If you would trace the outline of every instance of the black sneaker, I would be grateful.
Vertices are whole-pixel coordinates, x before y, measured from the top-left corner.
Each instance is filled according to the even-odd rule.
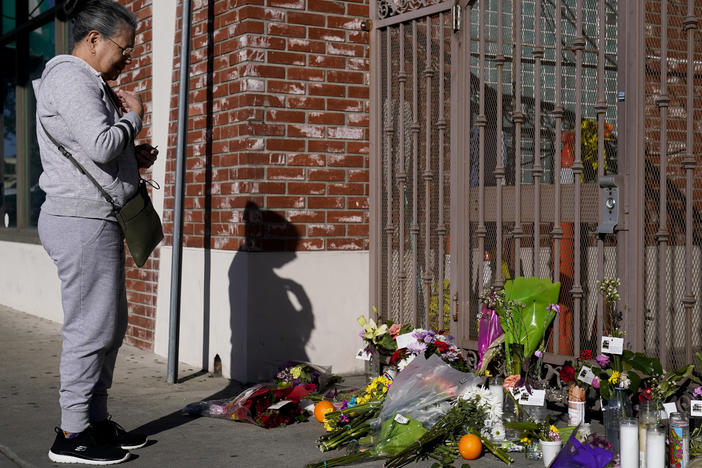
[[[147,442],[147,438],[144,434],[131,432],[127,432],[121,425],[109,419],[104,421],[90,423],[95,430],[96,437],[99,442],[117,445],[126,450],[131,450],[140,448],[145,446]]]
[[[78,463],[96,465],[103,465],[116,464],[125,461],[130,457],[130,453],[116,445],[111,445],[101,444],[97,442],[94,429],[89,427],[74,438],[66,438],[62,430],[58,426],[55,430],[57,434],[55,441],[48,454],[49,458],[54,462],[61,463]]]

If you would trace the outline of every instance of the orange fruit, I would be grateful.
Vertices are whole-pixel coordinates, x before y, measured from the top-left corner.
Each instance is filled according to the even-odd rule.
[[[317,421],[321,423],[324,422],[324,418],[326,413],[336,410],[334,406],[331,402],[326,400],[322,400],[315,405],[314,410],[314,415]]]
[[[477,459],[481,455],[482,449],[482,443],[479,437],[473,434],[466,434],[461,437],[458,444],[459,453],[464,459],[471,460]]]

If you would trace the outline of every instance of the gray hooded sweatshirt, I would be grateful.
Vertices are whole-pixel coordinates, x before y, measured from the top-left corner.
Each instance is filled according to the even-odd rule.
[[[117,205],[121,206],[136,192],[139,176],[133,142],[142,127],[142,120],[136,112],[129,112],[122,115],[110,96],[102,78],[88,63],[73,55],[58,55],[47,63],[41,78],[33,81],[37,104],[37,134],[43,171],[39,180],[40,187],[46,194],[46,199],[41,208],[43,212],[54,215],[115,220],[112,207],[89,179],[84,175],[64,156],[47,136],[40,121],[53,138],[66,148],[73,156],[101,185],[112,197]]]

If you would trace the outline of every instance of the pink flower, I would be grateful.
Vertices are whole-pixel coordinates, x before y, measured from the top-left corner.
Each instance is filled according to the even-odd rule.
[[[601,388],[600,387],[600,383],[598,378],[596,377],[594,377],[592,382],[592,386],[597,389]]]
[[[536,350],[534,353],[534,354],[537,358],[541,358],[543,355],[543,354],[540,350]]]
[[[698,386],[693,392],[693,396],[695,397],[699,397],[702,396],[702,386]]]
[[[395,337],[398,335],[401,328],[401,324],[395,323],[389,328],[388,332],[391,336]]]
[[[508,377],[504,379],[503,384],[503,388],[508,391],[511,390],[520,378],[520,374],[516,374]]]
[[[610,360],[608,356],[600,354],[595,357],[595,359],[600,366],[603,367],[607,366],[609,364]]]

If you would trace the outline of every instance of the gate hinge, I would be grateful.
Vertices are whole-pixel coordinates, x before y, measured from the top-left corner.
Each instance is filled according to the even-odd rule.
[[[452,11],[452,18],[453,32],[458,32],[461,28],[461,8],[460,6],[457,2],[452,8],[451,13]]]

